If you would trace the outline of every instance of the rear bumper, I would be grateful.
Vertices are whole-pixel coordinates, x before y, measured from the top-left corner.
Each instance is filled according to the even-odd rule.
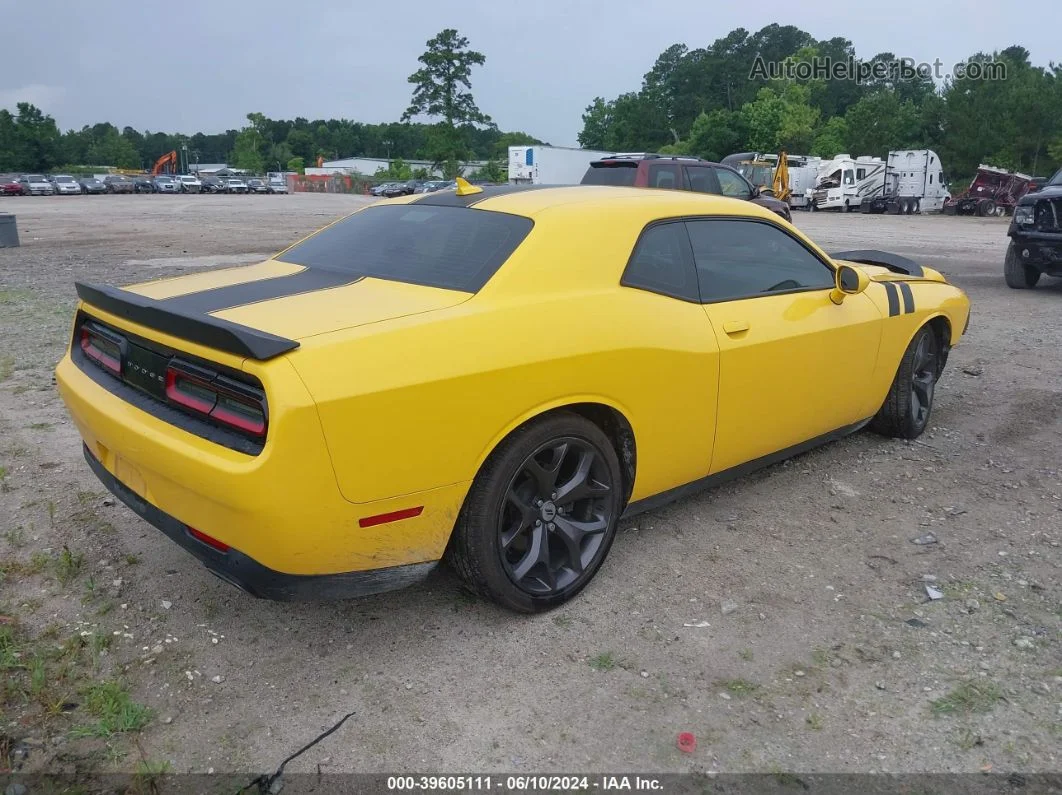
[[[87,449],[99,466],[92,467],[106,484],[117,480],[143,504],[150,506],[182,528],[178,535],[186,539],[189,526],[239,551],[225,560],[245,559],[244,568],[254,563],[274,581],[292,582],[325,576],[373,582],[381,576],[372,572],[415,564],[435,564],[442,556],[469,484],[459,484],[362,503],[346,501],[337,485],[316,408],[294,371],[285,361],[276,362],[263,379],[271,406],[269,435],[260,454],[249,455],[204,439],[128,402],[83,371],[67,353],[56,370],[59,391]],[[376,523],[372,519],[413,508],[422,509],[415,516]],[[265,586],[247,585],[247,589],[259,594]],[[234,580],[249,582],[245,575]]]
[[[247,555],[233,548],[223,551],[210,546],[191,535],[189,526],[144,500],[114,477],[91,452],[85,444],[83,450],[88,465],[104,485],[129,508],[199,560],[210,571],[223,580],[256,597],[284,601],[319,600],[353,598],[407,587],[425,578],[436,567],[437,562],[404,565],[366,571],[313,575],[293,575],[270,569]]]

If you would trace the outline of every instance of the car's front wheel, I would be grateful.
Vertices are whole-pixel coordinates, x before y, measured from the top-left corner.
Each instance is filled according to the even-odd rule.
[[[926,324],[918,331],[907,347],[885,401],[869,426],[875,431],[888,436],[909,439],[915,439],[923,433],[928,424],[934,400],[935,386],[943,367],[943,354],[940,341],[933,328]]]
[[[622,475],[617,455],[608,437],[593,423],[574,413],[560,412],[532,422],[516,431],[492,453],[476,478],[460,514],[446,556],[468,588],[512,610],[530,613],[547,610],[563,603],[583,589],[601,566],[613,542],[623,503]]]
[[[1006,284],[1013,289],[1030,289],[1036,286],[1041,276],[1040,271],[1023,263],[1017,246],[1012,240],[1007,249],[1004,264],[1004,275]]]

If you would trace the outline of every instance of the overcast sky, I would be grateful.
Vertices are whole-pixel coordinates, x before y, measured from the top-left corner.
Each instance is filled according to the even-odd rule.
[[[637,88],[660,51],[677,42],[701,48],[739,26],[754,31],[772,22],[797,25],[817,38],[848,37],[864,59],[885,50],[924,61],[956,62],[975,52],[1022,44],[1040,66],[1059,56],[1059,0],[1024,0],[1018,4],[970,0],[960,4],[904,0],[886,2],[765,0],[725,4],[708,0],[667,0],[656,9],[647,0],[398,0],[390,3],[349,0],[180,0],[173,2],[121,0],[0,0],[3,40],[0,50],[0,106],[13,109],[17,100],[31,101],[53,116],[64,130],[102,121],[165,132],[218,132],[241,126],[247,112],[260,111],[273,118],[345,118],[374,123],[398,120],[411,96],[407,81],[427,40],[446,27],[456,27],[486,59],[486,66],[473,69],[472,88],[479,106],[504,130],[523,130],[556,145],[575,145],[583,110],[596,94],[608,97]]]

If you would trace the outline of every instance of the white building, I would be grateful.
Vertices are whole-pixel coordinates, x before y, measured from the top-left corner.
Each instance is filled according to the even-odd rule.
[[[324,162],[321,167],[307,167],[305,171],[306,175],[325,175],[339,173],[345,174],[356,173],[366,176],[373,176],[381,169],[387,169],[390,162],[385,158],[354,157]],[[442,177],[442,172],[429,161],[415,160],[402,160],[412,170],[424,169],[431,176]],[[466,176],[486,165],[483,161],[474,161],[462,164],[461,171],[462,176]]]

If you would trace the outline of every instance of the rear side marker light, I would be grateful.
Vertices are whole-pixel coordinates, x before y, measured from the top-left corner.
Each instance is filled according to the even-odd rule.
[[[419,516],[423,511],[423,506],[409,508],[359,519],[359,526],[363,528],[370,527]]]
[[[187,531],[192,537],[204,544],[222,553],[226,553],[230,548],[230,546],[202,532],[188,526]]]

